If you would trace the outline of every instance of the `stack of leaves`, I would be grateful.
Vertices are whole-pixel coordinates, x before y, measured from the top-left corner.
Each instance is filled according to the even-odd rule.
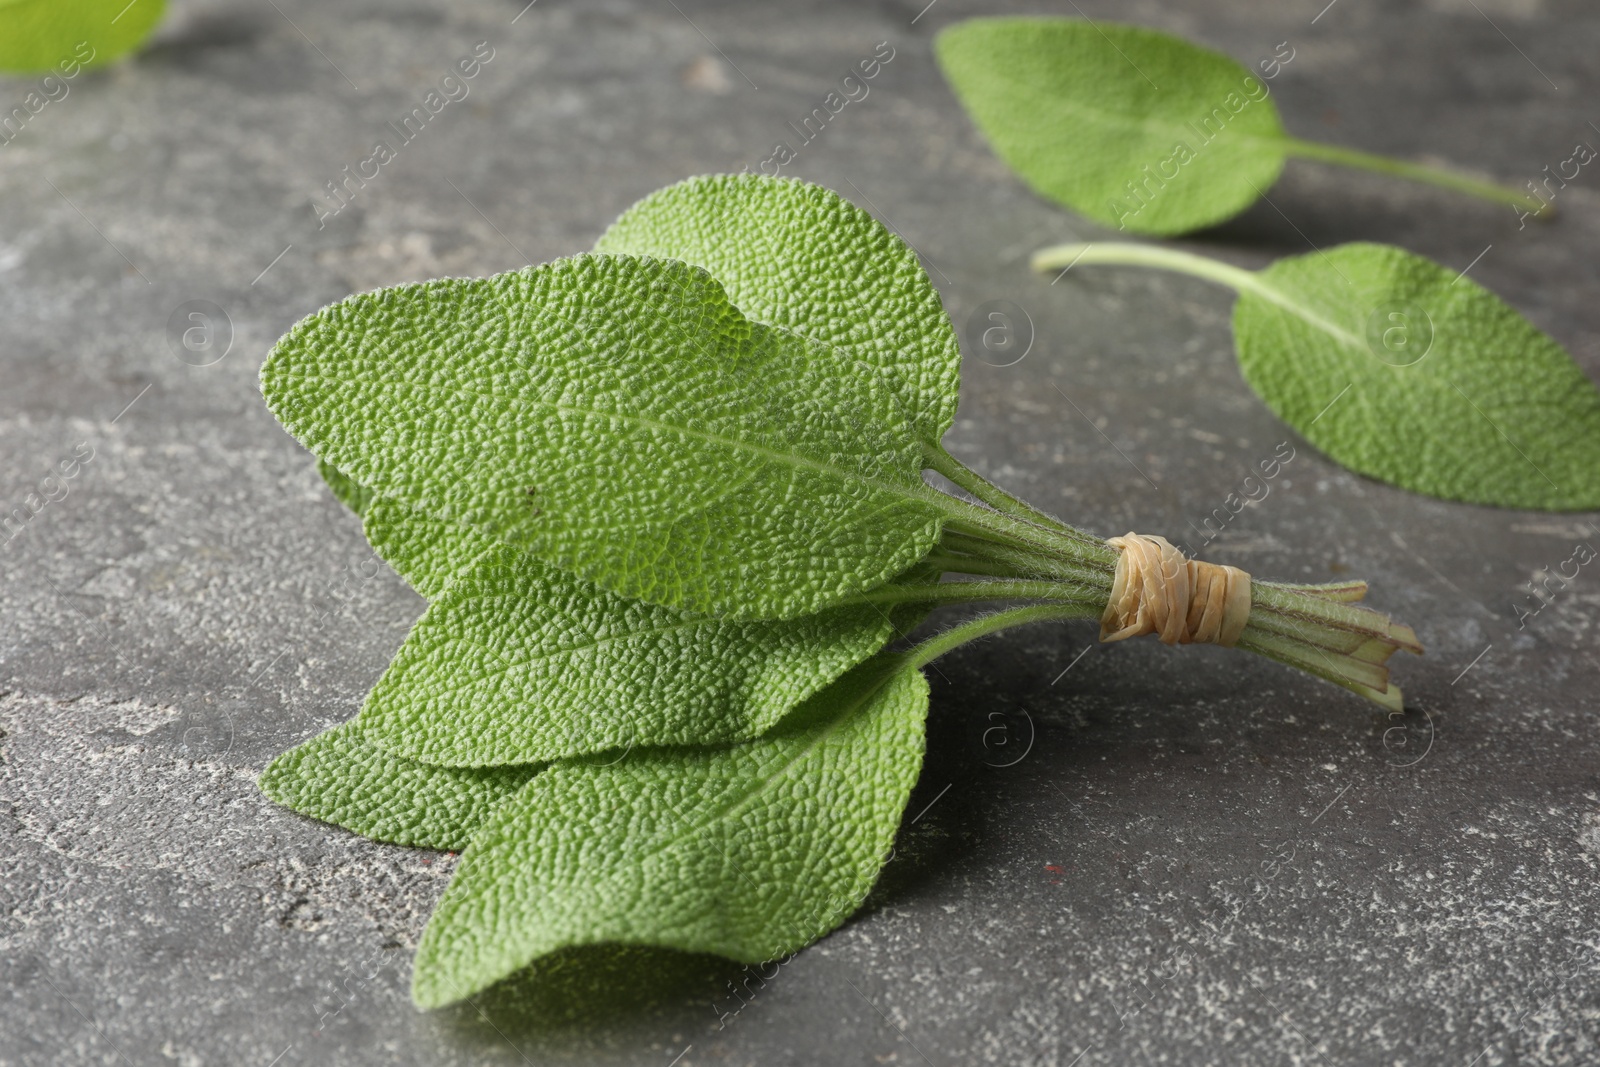
[[[862,211],[815,185],[756,177],[707,177],[668,187],[633,207],[587,254],[486,279],[433,281],[353,297],[303,320],[277,344],[261,373],[269,408],[314,453],[336,493],[361,515],[371,544],[430,604],[356,718],[279,757],[261,783],[281,803],[381,841],[466,851],[418,949],[412,994],[422,1007],[454,1002],[566,945],[633,942],[765,962],[794,951],[839,925],[862,902],[887,854],[920,767],[928,692],[920,668],[937,655],[1013,625],[1101,617],[1112,587],[1116,550],[1001,491],[952,458],[939,443],[956,412],[960,352],[939,298],[910,248]],[[1241,646],[1331,680],[1393,709],[1401,701],[1383,663],[1399,647],[1420,651],[1410,630],[1355,604],[1366,587],[1255,584]],[[939,604],[1010,604],[910,646],[897,642]],[[923,479],[934,470],[977,499],[941,492]]]

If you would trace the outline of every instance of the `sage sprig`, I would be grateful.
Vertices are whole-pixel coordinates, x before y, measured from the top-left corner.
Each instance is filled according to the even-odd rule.
[[[1352,243],[1277,261],[1253,272],[1210,258],[1153,245],[1103,242],[1057,246],[1035,253],[1032,266],[1043,273],[1097,265],[1135,265],[1173,270],[1227,286],[1239,294],[1232,320],[1239,364],[1245,379],[1273,411],[1334,460],[1353,470],[1414,491],[1458,501],[1547,510],[1586,510],[1600,506],[1600,392],[1561,346],[1491,292],[1458,272],[1388,244]]]
[[[1087,19],[1002,17],[971,19],[944,30],[935,42],[938,62],[963,106],[999,156],[1039,194],[1095,220],[1136,234],[1175,235],[1223,222],[1257,202],[1277,180],[1288,159],[1298,157],[1394,175],[1513,206],[1530,215],[1548,214],[1548,202],[1534,196],[1454,172],[1290,136],[1285,130],[1266,83],[1233,59],[1166,33],[1142,27]]]
[[[338,497],[360,513],[372,545],[430,604],[355,719],[278,758],[262,786],[284,805],[382,840],[468,847],[419,948],[412,993],[423,1007],[456,1001],[564,946],[605,941],[660,945],[758,963],[793,951],[833,929],[860,905],[884,861],[920,766],[928,692],[920,668],[960,645],[1019,625],[1103,617],[1119,575],[1118,549],[1015,498],[954,459],[940,443],[957,406],[960,357],[948,317],[912,250],[866,214],[828,191],[796,181],[747,176],[690,179],[631,208],[593,252],[491,278],[441,280],[354,296],[301,321],[274,348],[261,372],[267,405],[311,451]],[[1399,648],[1421,652],[1412,630],[1357,604],[1365,585],[1296,586],[1253,581],[1239,646],[1335,682],[1392,710],[1402,704],[1385,662]],[[890,646],[937,606],[988,603],[1003,606],[907,648]],[[939,472],[972,498],[934,489],[923,472]]]

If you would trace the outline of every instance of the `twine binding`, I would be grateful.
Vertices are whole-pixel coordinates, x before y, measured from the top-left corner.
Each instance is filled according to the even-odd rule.
[[[1111,642],[1155,632],[1165,644],[1210,643],[1233,647],[1247,625],[1251,606],[1251,576],[1239,568],[1186,559],[1181,552],[1162,537],[1129,533],[1106,542],[1119,550],[1112,591],[1101,621],[1101,642]]]

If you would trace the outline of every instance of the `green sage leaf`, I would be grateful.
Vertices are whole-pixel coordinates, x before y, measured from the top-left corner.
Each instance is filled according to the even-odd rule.
[[[600,943],[652,945],[758,963],[793,952],[835,928],[859,906],[877,877],[921,766],[928,689],[919,669],[894,670],[896,658],[872,660],[819,694],[771,733],[759,740],[723,749],[638,752],[609,765],[585,760],[559,764],[533,780],[480,828],[420,941],[413,979],[413,997],[421,1007],[434,1007],[464,998],[559,948]]]
[[[357,515],[364,518],[369,507],[376,498],[376,493],[360,485],[326,461],[319,459],[317,463],[317,470],[337,499]]]
[[[800,702],[898,636],[889,607],[872,603],[842,606],[787,621],[738,621],[692,614],[613,594],[507,546],[496,546],[433,602],[370,694],[356,723],[366,739],[400,756],[434,765],[475,766],[533,763],[613,749],[734,742],[762,734]]]
[[[860,361],[883,372],[907,419],[923,440],[937,443],[953,422],[959,392],[960,354],[955,334],[938,294],[912,248],[867,213],[826,188],[796,180],[753,175],[697,176],[653,193],[625,212],[596,243],[596,251],[676,259],[705,268],[722,284],[732,302],[748,317],[828,344],[843,360]]]
[[[797,617],[883,583],[925,555],[941,533],[941,498],[921,483],[922,449],[889,393],[819,343],[744,318],[705,271],[677,262],[588,254],[483,280],[443,280],[354,296],[301,321],[275,347],[262,370],[263,392],[276,417],[311,450],[361,484],[443,521],[468,525],[626,596],[698,612],[749,618]]]
[[[431,602],[440,597],[453,582],[470,572],[479,559],[503,545],[470,527],[437,520],[393,499],[379,497],[373,501],[364,517],[363,526],[366,537],[378,555],[423,597]]]
[[[83,69],[111,62],[136,48],[149,34],[164,13],[164,0],[0,0],[0,70],[28,74],[51,74],[71,80]]]
[[[758,735],[801,700],[921,621],[926,604],[871,601],[785,621],[721,621],[620,597],[461,526],[439,522],[381,497],[368,510],[365,529],[376,550],[432,604],[368,698],[358,722],[364,738],[401,757],[452,767],[519,764],[632,746],[720,743]],[[936,581],[938,574],[918,566],[889,587]]]
[[[1229,57],[1156,30],[1114,23],[1062,18],[983,18],[962,22],[942,32],[935,41],[936,58],[958,99],[999,156],[1037,193],[1105,224],[1137,233],[1171,235],[1219,223],[1251,206],[1277,179],[1288,156],[1282,126],[1265,84]]]
[[[1600,393],[1560,345],[1492,293],[1466,277],[1412,253],[1388,245],[1356,243],[1278,261],[1246,279],[1232,318],[1242,372],[1269,407],[1330,457],[1351,469],[1411,490],[1452,500],[1533,509],[1574,510],[1600,508]]]
[[[517,793],[542,768],[525,766],[467,769],[430,766],[392,755],[364,740],[353,722],[335,727],[278,756],[260,776],[259,787],[274,801],[312,818],[338,825],[374,840],[403,845],[458,851],[465,848],[477,828],[497,806]]]

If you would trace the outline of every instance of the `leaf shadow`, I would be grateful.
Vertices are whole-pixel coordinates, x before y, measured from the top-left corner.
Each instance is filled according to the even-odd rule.
[[[741,972],[741,965],[719,957],[632,945],[605,944],[574,947],[556,952],[463,1003],[436,1011],[437,1021],[468,1045],[496,1046],[533,1044],[548,1052],[549,1044],[562,1045],[577,1039],[590,1044],[600,1035],[650,1031],[658,1034],[662,1024],[698,1029],[717,1021],[717,1003],[732,1001],[727,989]]]
[[[199,53],[212,50],[247,46],[266,36],[273,29],[269,15],[258,12],[232,11],[209,11],[196,13],[159,33],[141,52],[141,59],[164,63],[183,63],[191,60]]]
[[[1391,179],[1334,170],[1290,167],[1265,195],[1244,212],[1223,223],[1185,235],[1181,240],[1277,257],[1310,253],[1348,242],[1379,242],[1413,249],[1436,258],[1456,254],[1468,246],[1481,247],[1478,232],[1491,236],[1515,218],[1506,208]]]
[[[1015,821],[1018,793],[1038,792],[1029,782],[1043,762],[1054,768],[1100,759],[1107,737],[1120,731],[1115,714],[1104,721],[1086,721],[1065,732],[1055,726],[1063,693],[1048,687],[1056,672],[1040,665],[1059,654],[1071,661],[1087,642],[1084,630],[1052,625],[1013,635],[1012,639],[966,647],[928,668],[931,696],[923,770],[910,798],[890,858],[868,898],[850,921],[915,900],[958,869],[981,869],[1001,839],[996,820]],[[1093,681],[1075,696],[1115,709],[1122,693],[1104,691]]]
[[[1183,662],[1162,647],[1099,646],[1094,630],[1079,623],[1036,627],[958,650],[930,670],[932,697],[924,771],[910,799],[891,859],[854,921],[889,908],[918,907],[967,878],[986,879],[1035,845],[1069,840],[1082,845],[1088,820],[1100,826],[1090,851],[1109,868],[1117,862],[1107,829],[1123,827],[1160,782],[1148,773],[1153,753],[1205,769],[1218,758],[1190,708],[1237,700],[1238,669],[1224,649],[1203,649]],[[1117,814],[1113,815],[1105,796],[1116,799]]]

